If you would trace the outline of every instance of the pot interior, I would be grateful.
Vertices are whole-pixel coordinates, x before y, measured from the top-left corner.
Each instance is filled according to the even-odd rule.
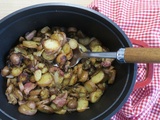
[[[9,50],[16,45],[19,37],[24,35],[25,33],[35,29],[39,29],[45,26],[59,26],[68,27],[73,26],[83,31],[86,35],[95,37],[102,41],[102,43],[112,51],[116,51],[120,48],[125,47],[130,47],[131,44],[126,36],[118,26],[106,17],[95,11],[82,7],[64,4],[44,4],[42,5],[38,5],[26,8],[18,11],[8,16],[0,21],[0,70],[4,67],[6,63],[6,57],[9,53]],[[20,114],[17,110],[18,106],[15,106],[8,103],[5,94],[6,84],[6,80],[0,76],[0,94],[1,100],[0,109],[3,114],[9,118],[15,119],[32,120],[38,119],[39,120],[43,120],[60,119],[71,120],[76,118],[77,120],[100,119],[104,119],[104,118],[108,119],[118,111],[126,101],[133,87],[135,82],[136,66],[135,64],[120,64],[116,61],[113,63],[117,72],[115,83],[107,88],[102,98],[98,102],[94,104],[90,104],[90,109],[80,113],[76,112],[68,113],[64,115],[48,114],[44,114],[39,112],[33,116],[28,116]]]

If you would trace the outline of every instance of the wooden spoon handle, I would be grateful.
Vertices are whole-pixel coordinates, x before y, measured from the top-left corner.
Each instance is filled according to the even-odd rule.
[[[128,63],[160,63],[160,48],[126,48],[125,51],[124,58],[127,64]]]

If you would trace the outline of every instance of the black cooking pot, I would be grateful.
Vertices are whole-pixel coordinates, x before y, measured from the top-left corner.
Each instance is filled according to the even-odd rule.
[[[120,48],[127,47],[131,47],[131,44],[129,40],[122,30],[112,21],[105,16],[93,10],[87,8],[74,5],[66,4],[53,3],[49,4],[42,4],[29,7],[20,10],[11,14],[0,21],[0,70],[4,67],[6,63],[6,57],[9,53],[9,50],[16,45],[19,37],[25,34],[25,33],[34,29],[39,29],[45,26],[61,26],[68,27],[73,26],[77,28],[82,30],[87,35],[95,37],[102,41],[102,43],[112,51],[116,51]],[[108,119],[114,115],[123,105],[125,103],[131,92],[135,83],[136,70],[136,64],[121,64],[115,61],[113,64],[117,72],[116,79],[114,84],[109,86],[102,97],[98,102],[94,104],[90,104],[90,109],[80,113],[78,112],[68,113],[64,115],[50,114],[46,114],[38,112],[35,116],[27,116],[19,113],[17,108],[19,107],[8,103],[5,94],[6,84],[6,80],[0,76],[0,110],[1,114],[3,114],[1,118],[6,118],[6,120],[10,119],[27,120],[49,120],[53,119],[58,120],[83,120],[96,119],[100,120],[104,119]]]

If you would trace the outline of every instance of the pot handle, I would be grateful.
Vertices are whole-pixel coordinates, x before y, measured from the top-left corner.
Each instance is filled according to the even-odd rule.
[[[134,87],[134,90],[141,88],[143,88],[151,82],[153,75],[153,64],[152,63],[148,63],[147,66],[147,71],[146,69],[147,73],[146,71],[146,77],[143,81],[137,82],[136,83]],[[137,45],[141,47],[149,47],[148,44],[142,41],[133,39],[134,38],[130,38],[130,42],[131,40],[132,44]]]

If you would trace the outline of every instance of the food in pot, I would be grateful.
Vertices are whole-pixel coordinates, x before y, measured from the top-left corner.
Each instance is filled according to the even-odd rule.
[[[70,61],[74,55],[73,52],[78,46],[83,52],[89,51],[96,52],[100,52],[109,51],[102,44],[100,41],[93,37],[91,38],[87,36],[80,30],[74,27],[65,28],[61,27],[55,27],[51,28],[47,26],[38,31],[34,30],[26,34],[24,37],[20,37],[17,45],[12,49],[11,49],[7,59],[7,63],[5,67],[1,70],[1,75],[7,79],[7,87],[5,93],[9,103],[14,105],[18,104],[19,106],[18,111],[23,114],[28,115],[33,115],[40,111],[45,113],[49,113],[64,114],[68,111],[68,112],[75,111],[82,112],[89,108],[89,103],[96,103],[102,96],[106,88],[107,84],[113,84],[116,76],[116,72],[112,64],[113,59],[101,58],[87,58],[83,59],[74,67],[70,68]]]

